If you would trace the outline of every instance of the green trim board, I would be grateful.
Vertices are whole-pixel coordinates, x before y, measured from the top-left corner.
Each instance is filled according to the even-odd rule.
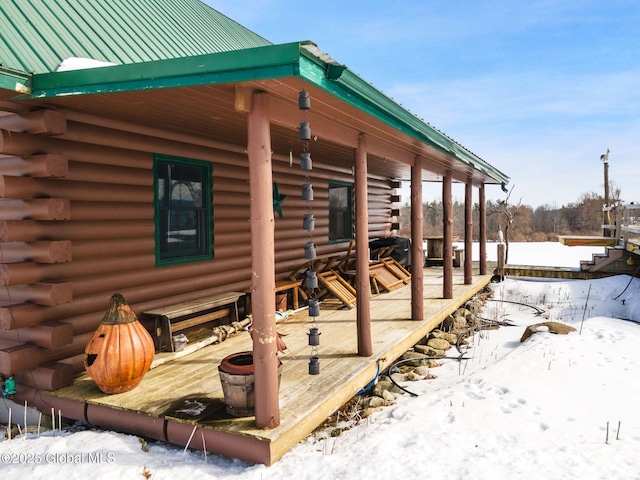
[[[299,43],[293,43],[274,46],[260,47],[237,51],[124,65],[105,66],[97,68],[33,75],[33,92],[24,98],[46,98],[71,95],[85,95],[214,84],[224,84],[248,81],[280,78],[298,75]]]

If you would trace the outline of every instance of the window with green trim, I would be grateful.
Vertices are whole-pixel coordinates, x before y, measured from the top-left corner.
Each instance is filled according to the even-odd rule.
[[[158,265],[199,261],[213,258],[213,218],[211,192],[211,165],[207,162],[159,155],[154,157],[156,259]]]
[[[353,184],[345,182],[329,181],[329,242],[335,242],[348,241],[352,239],[354,231]]]

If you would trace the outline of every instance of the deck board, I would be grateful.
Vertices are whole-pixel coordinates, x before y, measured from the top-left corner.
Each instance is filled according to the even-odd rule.
[[[279,395],[281,422],[275,429],[256,429],[253,417],[235,418],[228,415],[224,409],[223,394],[217,368],[223,358],[232,353],[251,350],[252,342],[248,332],[242,332],[221,343],[207,346],[195,352],[164,363],[149,371],[139,386],[130,392],[112,395],[103,394],[86,374],[81,374],[71,386],[48,394],[62,398],[171,420],[265,442],[271,450],[271,461],[276,461],[293,446],[308,435],[330,415],[352,397],[375,376],[379,359],[383,370],[405,351],[410,348],[459,306],[489,282],[489,276],[474,276],[473,284],[464,286],[462,272],[454,271],[454,299],[442,299],[442,268],[427,268],[424,275],[425,315],[422,321],[411,321],[410,285],[371,297],[371,325],[373,356],[366,358],[357,356],[356,309],[338,308],[330,302],[322,302],[318,325],[321,333],[319,351],[320,375],[308,375],[308,364],[311,353],[307,334],[311,325],[306,310],[300,311],[278,321],[277,331],[283,333],[289,352],[282,357],[283,368]],[[198,401],[207,407],[195,416],[177,412],[188,401]]]
[[[559,235],[558,239],[561,244],[569,246],[607,246],[611,247],[615,246],[617,242],[616,238],[600,236]]]

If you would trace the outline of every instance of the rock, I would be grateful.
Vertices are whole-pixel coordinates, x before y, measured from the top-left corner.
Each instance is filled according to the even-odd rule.
[[[384,390],[383,393],[382,397],[388,405],[390,405],[394,404],[396,400],[394,395],[390,392],[388,390]]]
[[[423,379],[424,378],[423,376],[416,373],[415,370],[406,374],[406,377],[407,381],[419,381]]]
[[[427,345],[437,350],[441,350],[443,351],[447,350],[451,348],[451,344],[447,341],[443,339],[437,338],[431,338],[427,343]],[[420,365],[415,365],[418,366]]]
[[[397,383],[405,382],[406,381],[406,377],[404,374],[394,373],[391,376],[392,379]]]
[[[537,324],[531,325],[526,328],[520,340],[522,342],[523,342],[536,332],[539,332],[541,327],[545,327],[550,332],[556,334],[568,334],[569,332],[576,331],[576,329],[570,326],[561,323],[555,322],[543,322]]]
[[[434,359],[428,359],[427,362],[426,366],[430,368],[434,368],[438,367],[442,365],[442,362],[440,362]]]
[[[441,325],[441,329],[445,331],[451,331],[455,329],[454,323],[455,324],[454,318],[452,315],[448,315],[443,321]]]
[[[426,360],[422,354],[412,351],[406,351],[399,359],[405,362],[402,364],[415,367],[423,365],[426,365]],[[433,340],[429,340],[430,343]],[[448,344],[448,342],[444,342]]]
[[[383,397],[383,391],[388,391],[394,393],[398,393],[402,391],[394,384],[389,380],[381,380],[375,385],[372,390],[372,395]]]
[[[434,329],[436,330],[431,331],[429,335],[428,339],[434,338],[443,339],[450,343],[448,344],[455,345],[457,341],[457,335],[450,333],[448,333],[438,329]],[[428,342],[427,340],[427,344],[428,346]]]
[[[382,409],[377,407],[369,407],[364,409],[361,413],[361,418],[366,418],[371,415],[382,411]]]
[[[418,375],[425,377],[428,375],[429,375],[429,368],[425,366],[419,366],[421,367],[416,367],[413,372]]]
[[[382,397],[374,396],[373,396],[368,398],[365,402],[365,408],[377,408],[381,407],[386,406],[386,401]]]
[[[442,331],[438,329],[435,329],[431,331],[429,335],[429,339],[434,338],[444,338],[445,332]]]
[[[466,303],[466,309],[471,313],[477,315],[482,310],[483,306],[484,306],[482,301],[478,299],[473,299]]]
[[[427,345],[415,345],[414,348],[415,351],[424,355],[432,357],[442,355],[442,351],[435,350],[434,348]]]
[[[458,338],[458,336],[454,334],[448,333],[443,333],[443,337],[442,338],[448,342],[449,342],[450,345],[456,345]]]
[[[465,330],[467,327],[467,319],[463,315],[457,314],[455,315],[454,316],[454,326],[453,330]]]

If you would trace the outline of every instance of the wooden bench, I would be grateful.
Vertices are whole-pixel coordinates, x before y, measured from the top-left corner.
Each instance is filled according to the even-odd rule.
[[[292,291],[292,305],[294,310],[297,310],[299,307],[299,297],[303,291],[301,287],[301,280],[295,280],[297,279],[289,280],[280,280],[275,282],[274,294],[275,293],[285,292]],[[244,291],[247,295],[246,305],[247,313],[251,313],[251,288],[249,288]]]
[[[165,347],[174,352],[172,337],[173,333],[195,326],[232,315],[234,321],[238,321],[238,299],[245,294],[241,292],[228,292],[199,298],[193,300],[163,307],[143,312],[144,314],[155,317],[155,343],[156,351],[161,351]],[[228,306],[228,308],[214,309]]]

